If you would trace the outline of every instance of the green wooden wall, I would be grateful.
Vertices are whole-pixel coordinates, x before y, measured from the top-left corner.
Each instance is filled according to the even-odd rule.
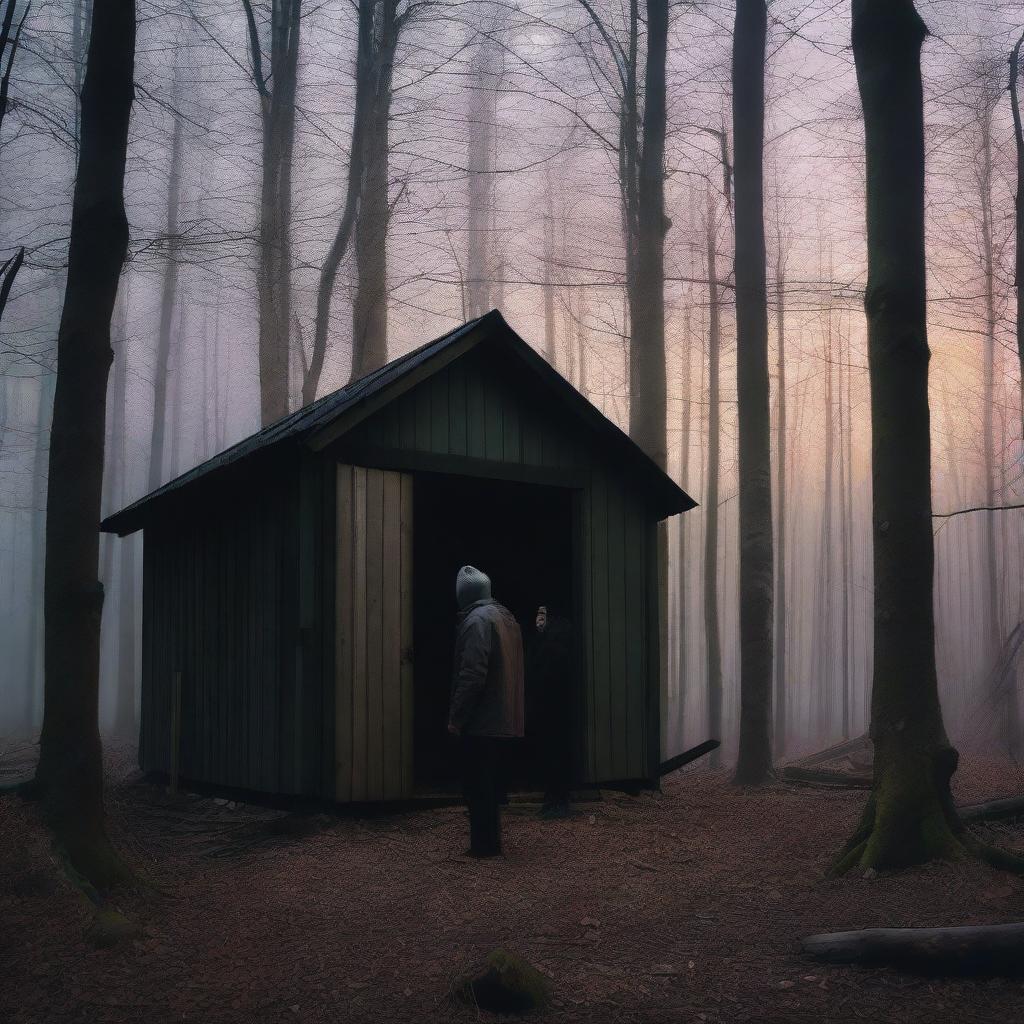
[[[302,474],[297,463],[207,493],[198,514],[167,516],[146,526],[144,552],[144,605],[140,765],[145,771],[170,771],[175,674],[180,672],[181,716],[179,771],[182,779],[270,793],[315,793],[321,788],[322,705],[320,677],[322,652],[316,533],[300,529],[302,505],[309,523],[319,523],[318,472]]]

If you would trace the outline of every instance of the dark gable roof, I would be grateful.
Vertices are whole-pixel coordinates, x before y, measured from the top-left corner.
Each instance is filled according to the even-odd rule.
[[[608,441],[648,476],[664,516],[691,509],[697,504],[662,471],[624,432],[611,422],[512,330],[498,311],[494,310],[461,326],[267,426],[117,512],[101,522],[101,531],[125,535],[141,528],[149,512],[166,497],[179,492],[232,466],[287,443],[306,443],[345,414],[376,396],[387,403],[386,391],[419,368],[429,377],[431,360],[437,359],[439,369],[455,346],[466,350],[482,343],[497,342],[516,354],[592,429],[604,434]]]

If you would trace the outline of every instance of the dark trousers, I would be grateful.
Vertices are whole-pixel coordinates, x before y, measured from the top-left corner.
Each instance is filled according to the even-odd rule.
[[[462,766],[463,790],[470,817],[470,851],[484,856],[501,853],[500,795],[500,740],[488,737],[464,736],[462,740]]]

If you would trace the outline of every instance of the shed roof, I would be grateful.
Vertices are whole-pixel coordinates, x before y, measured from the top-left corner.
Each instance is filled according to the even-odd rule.
[[[366,406],[370,413],[466,351],[484,345],[499,346],[519,357],[563,403],[565,407],[643,474],[663,516],[692,509],[696,504],[634,441],[586,399],[510,327],[498,310],[492,310],[267,426],[160,487],[102,521],[101,530],[124,536],[141,528],[152,511],[171,495],[178,495],[202,481],[210,480],[228,467],[248,461],[288,443],[319,449],[346,431],[345,418]]]

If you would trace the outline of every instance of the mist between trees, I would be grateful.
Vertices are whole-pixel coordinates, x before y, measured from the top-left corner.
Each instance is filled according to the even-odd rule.
[[[691,3],[669,9],[665,85],[663,269],[642,261],[649,168],[661,158],[650,124],[647,7],[593,0],[514,4],[368,0],[359,2],[141,3],[125,195],[132,238],[113,320],[103,512],[110,513],[284,413],[494,306],[605,414],[636,436],[701,505],[668,527],[665,756],[713,733],[718,677],[725,760],[734,758],[739,709],[737,440],[731,5]],[[871,674],[870,428],[863,292],[866,271],[863,136],[846,9],[782,0],[769,6],[764,148],[775,579],[775,754],[786,757],[866,730]],[[934,509],[939,512],[1024,501],[1014,206],[1017,164],[1007,60],[1024,27],[1017,4],[935,0],[917,5],[932,34],[924,49]],[[0,139],[0,262],[25,250],[0,327],[0,732],[36,732],[42,715],[42,564],[48,434],[89,21],[89,0],[28,4],[17,0],[0,68],[12,68]],[[935,519],[938,665],[946,722],[955,743],[1017,745],[1005,687],[993,691],[991,669],[1024,611],[1024,511]],[[103,538],[102,728],[129,736],[138,717],[141,540]],[[664,363],[647,359],[650,326],[631,316],[655,272],[664,277]]]

